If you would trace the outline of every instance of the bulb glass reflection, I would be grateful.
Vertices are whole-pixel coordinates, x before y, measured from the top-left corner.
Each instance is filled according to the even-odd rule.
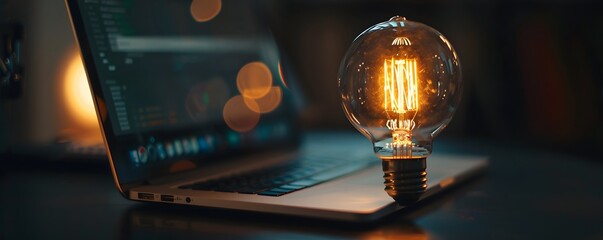
[[[461,91],[461,73],[459,60],[449,41],[440,33],[434,29],[421,23],[409,21],[402,17],[394,17],[388,21],[374,25],[362,33],[356,38],[347,52],[340,66],[338,82],[344,111],[351,123],[373,143],[375,154],[384,160],[420,159],[431,155],[433,138],[444,129],[452,118],[460,99]]]

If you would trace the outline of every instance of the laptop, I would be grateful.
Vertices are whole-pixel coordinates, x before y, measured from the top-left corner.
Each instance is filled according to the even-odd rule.
[[[269,31],[258,18],[256,2],[243,0],[211,1],[135,0],[131,1],[101,0],[65,0],[86,69],[113,175],[118,190],[125,198],[138,201],[232,209],[348,221],[371,221],[401,209],[384,191],[380,160],[373,155],[371,143],[359,134],[337,133],[303,134],[298,123],[298,94],[293,81],[283,75],[279,51]],[[432,155],[428,161],[429,186],[424,199],[482,172],[487,163],[484,157]]]

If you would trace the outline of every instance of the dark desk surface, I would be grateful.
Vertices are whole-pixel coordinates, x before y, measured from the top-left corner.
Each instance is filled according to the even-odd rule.
[[[295,238],[321,239],[325,238],[418,239],[463,239],[467,238],[488,239],[603,239],[603,165],[581,157],[534,150],[526,150],[529,146],[504,147],[500,144],[484,141],[436,140],[435,151],[444,152],[487,154],[491,156],[491,165],[485,175],[411,209],[395,214],[372,224],[351,224],[233,211],[154,204],[138,203],[126,200],[117,193],[106,163],[57,165],[31,162],[14,165],[4,163],[0,169],[0,239],[70,239],[150,239],[154,238],[175,239],[187,237],[224,238],[268,238],[272,239]]]

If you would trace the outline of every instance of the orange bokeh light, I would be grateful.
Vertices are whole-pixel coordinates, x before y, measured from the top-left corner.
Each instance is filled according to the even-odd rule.
[[[246,132],[251,130],[258,124],[260,117],[259,113],[251,110],[252,108],[256,109],[260,109],[255,102],[249,103],[253,106],[250,109],[244,101],[244,97],[240,95],[236,95],[226,102],[224,106],[223,113],[223,117],[226,124],[232,129],[238,132]]]
[[[274,85],[266,95],[258,99],[244,98],[245,103],[249,109],[255,112],[260,113],[268,113],[272,111],[278,107],[281,101],[282,97],[282,91],[280,87]]]
[[[254,99],[258,99],[264,97],[271,90],[272,84],[272,74],[269,69],[264,63],[260,62],[251,62],[242,67],[239,71],[237,77],[237,86],[239,91],[244,97]]]
[[[190,10],[191,14],[195,21],[200,22],[206,22],[211,20],[217,16],[221,10],[222,4],[221,0],[193,0],[191,3]]]
[[[78,52],[74,52],[69,58],[67,67],[63,79],[62,90],[63,100],[70,114],[76,122],[85,127],[93,128],[98,126],[97,118],[89,85],[84,67],[80,56]]]

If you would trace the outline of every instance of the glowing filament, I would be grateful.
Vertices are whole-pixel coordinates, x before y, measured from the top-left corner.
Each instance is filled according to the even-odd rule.
[[[414,118],[419,109],[418,98],[418,86],[417,63],[416,59],[395,59],[393,58],[384,60],[384,69],[383,76],[384,82],[383,86],[384,90],[384,109],[388,115],[388,120],[385,126],[392,131],[392,142],[387,147],[392,149],[392,158],[412,158],[412,130],[415,126]]]
[[[400,60],[391,58],[391,60],[384,60],[384,108],[387,112],[391,112],[399,114],[404,114],[408,112],[417,112],[419,107],[418,102],[418,88],[417,61],[414,59],[402,59]]]

